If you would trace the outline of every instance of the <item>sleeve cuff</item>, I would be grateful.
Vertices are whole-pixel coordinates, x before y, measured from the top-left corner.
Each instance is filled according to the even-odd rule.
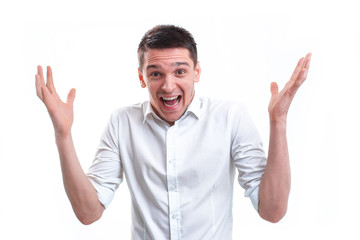
[[[110,189],[102,186],[93,179],[94,178],[88,177],[89,180],[93,185],[97,193],[98,198],[100,202],[104,207],[106,209],[112,200],[114,196],[114,191],[113,191]]]
[[[251,193],[250,192],[248,196],[250,197],[252,204],[256,211],[258,211],[259,197],[259,186],[258,186],[255,188],[254,189]]]

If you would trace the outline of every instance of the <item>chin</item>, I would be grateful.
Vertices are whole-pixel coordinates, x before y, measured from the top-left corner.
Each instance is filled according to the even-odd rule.
[[[172,114],[166,113],[168,114],[163,114],[162,117],[162,119],[169,123],[173,123],[179,119],[182,115],[183,114],[177,113]]]
[[[177,121],[180,117],[181,116],[177,117],[178,116],[167,117],[163,116],[163,119],[167,122],[173,122]]]

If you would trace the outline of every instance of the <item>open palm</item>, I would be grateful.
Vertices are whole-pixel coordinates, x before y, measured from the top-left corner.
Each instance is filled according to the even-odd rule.
[[[304,57],[300,59],[290,79],[286,84],[284,88],[278,93],[278,87],[277,83],[273,82],[271,84],[271,97],[268,109],[271,121],[279,122],[280,121],[286,121],[286,117],[291,103],[298,89],[306,79],[310,64],[311,54],[312,53],[308,53],[304,59]]]
[[[71,89],[68,95],[66,103],[61,100],[56,91],[53,80],[52,71],[48,65],[47,70],[47,78],[46,85],[44,79],[42,67],[38,65],[37,70],[37,74],[35,75],[36,83],[36,89],[37,95],[44,103],[49,113],[51,119],[53,123],[56,135],[64,137],[70,135],[72,123],[73,123],[73,104],[75,97],[75,89]]]

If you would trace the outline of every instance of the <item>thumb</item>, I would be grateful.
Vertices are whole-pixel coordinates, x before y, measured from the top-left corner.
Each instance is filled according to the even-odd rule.
[[[272,96],[279,94],[278,93],[278,86],[276,82],[272,82],[271,85],[271,92]]]
[[[76,93],[76,89],[73,88],[73,90],[72,88],[68,94],[67,99],[67,103],[72,104],[73,104],[75,97]]]

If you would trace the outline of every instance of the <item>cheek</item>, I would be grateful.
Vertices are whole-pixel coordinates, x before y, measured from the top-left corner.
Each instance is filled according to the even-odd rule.
[[[184,86],[183,90],[185,93],[185,95],[190,96],[192,96],[194,93],[194,85],[193,83],[189,83],[191,84],[186,84],[188,85]]]
[[[156,95],[157,91],[157,87],[153,84],[148,84],[147,87],[149,94],[151,97],[152,98],[155,100],[157,97],[156,98],[157,93]]]

